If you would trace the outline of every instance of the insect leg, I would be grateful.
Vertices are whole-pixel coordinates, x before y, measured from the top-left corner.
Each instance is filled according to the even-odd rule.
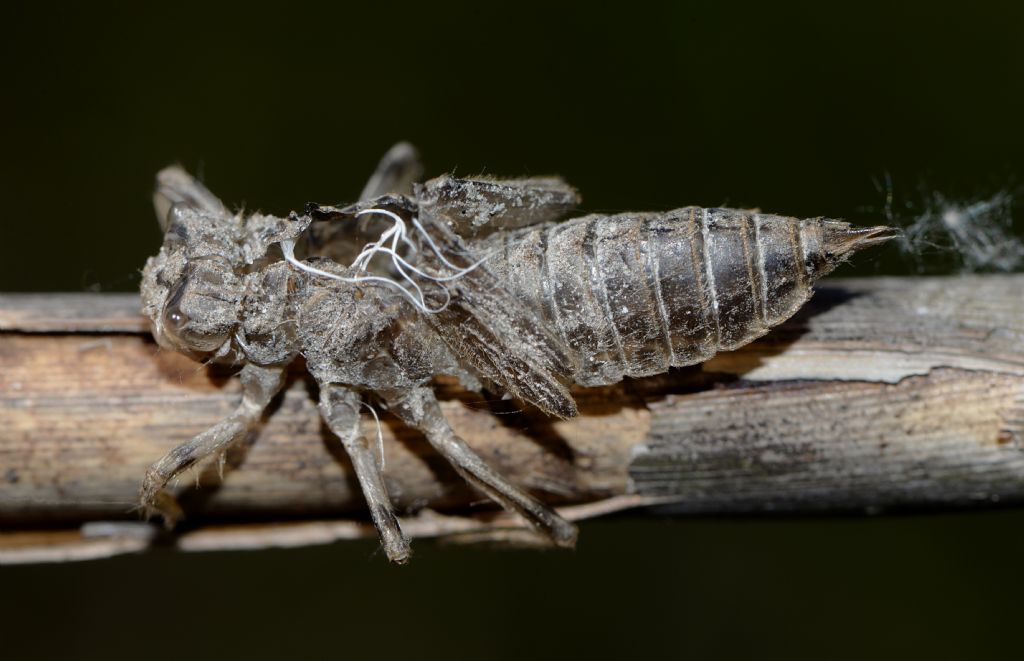
[[[157,175],[157,184],[153,196],[154,207],[162,231],[166,231],[169,211],[174,204],[181,204],[205,212],[213,214],[231,216],[221,201],[202,184],[179,166],[172,166],[163,169]]]
[[[417,149],[407,142],[400,142],[389,148],[359,195],[360,203],[340,210],[333,207],[323,207],[312,203],[307,205],[306,212],[312,214],[317,221],[333,220],[338,222],[314,222],[305,233],[305,254],[331,258],[340,263],[349,263],[361,245],[374,235],[379,234],[385,224],[380,217],[367,216],[352,224],[359,209],[373,206],[377,203],[398,200],[412,193],[414,184],[422,174],[422,167]],[[412,213],[416,207],[409,201],[401,206]],[[373,200],[372,204],[362,204]]]
[[[408,540],[403,535],[383,481],[382,469],[374,449],[360,430],[359,395],[349,389],[333,384],[320,384],[320,408],[321,414],[333,433],[339,437],[351,460],[384,549],[390,561],[397,564],[403,564],[408,561],[411,551]]]
[[[172,526],[181,513],[172,497],[163,490],[167,482],[198,462],[242,439],[259,421],[264,410],[283,384],[285,367],[263,367],[247,363],[241,371],[242,399],[235,411],[225,419],[171,451],[148,469],[140,491],[140,505],[147,514],[155,510],[163,514],[167,526]]]
[[[570,548],[574,546],[577,536],[577,528],[550,508],[509,482],[494,470],[465,443],[451,428],[445,418],[433,391],[428,388],[421,387],[402,391],[381,392],[391,411],[408,425],[422,432],[434,449],[440,453],[470,483],[507,509],[519,513],[534,527],[551,539],[555,545]]]
[[[367,182],[359,197],[360,201],[379,197],[389,193],[407,195],[412,193],[413,184],[422,174],[422,166],[418,152],[414,146],[406,142],[399,142],[390,148],[382,158],[373,174]]]

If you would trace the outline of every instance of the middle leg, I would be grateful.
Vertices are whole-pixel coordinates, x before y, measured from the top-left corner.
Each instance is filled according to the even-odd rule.
[[[454,433],[444,416],[432,388],[418,387],[404,391],[380,392],[391,410],[408,425],[422,432],[434,449],[447,459],[466,480],[502,506],[523,516],[529,524],[549,538],[557,546],[570,548],[575,545],[577,530],[574,525],[560,516],[552,509],[509,482],[492,468],[462,439]]]
[[[385,552],[392,563],[403,564],[410,558],[411,549],[401,530],[383,481],[382,470],[374,451],[360,429],[359,394],[349,389],[335,384],[320,384],[320,408],[321,414],[333,433],[338,436],[351,460]]]

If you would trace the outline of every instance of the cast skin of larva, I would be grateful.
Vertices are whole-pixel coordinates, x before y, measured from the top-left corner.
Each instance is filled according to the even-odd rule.
[[[716,352],[741,347],[793,314],[810,296],[813,283],[859,249],[893,238],[888,227],[859,229],[827,218],[804,220],[737,210],[689,207],[669,212],[586,216],[558,223],[580,201],[575,190],[557,177],[506,180],[442,177],[417,185],[418,158],[412,147],[400,143],[387,154],[356,204],[338,208],[310,204],[303,215],[232,214],[211,192],[178,167],[160,172],[154,202],[166,237],[159,253],[145,264],[142,287],[143,308],[158,344],[203,362],[241,365],[242,399],[234,414],[168,453],[148,469],[140,493],[141,507],[172,523],[183,514],[166,488],[169,481],[204,458],[219,456],[253,429],[283,384],[288,365],[301,355],[319,390],[321,416],[348,452],[388,559],[404,564],[412,554],[386,489],[383,464],[373,444],[361,435],[360,410],[375,402],[420,433],[466,480],[502,506],[517,513],[555,546],[572,547],[577,537],[574,524],[494,471],[448,426],[431,385],[437,375],[452,375],[469,388],[495,387],[554,416],[571,417],[578,411],[568,386],[608,384],[706,360]]]

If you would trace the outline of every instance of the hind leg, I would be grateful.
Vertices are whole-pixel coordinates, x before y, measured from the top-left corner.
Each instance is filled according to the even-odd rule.
[[[333,384],[320,384],[320,411],[332,432],[338,436],[351,460],[385,552],[392,563],[403,564],[408,561],[411,554],[409,543],[402,533],[383,481],[382,469],[374,450],[360,430],[359,395],[352,390]]]
[[[414,184],[420,176],[423,170],[417,150],[410,144],[406,142],[399,142],[390,148],[382,158],[375,171],[362,190],[359,199],[366,200],[382,196],[389,193],[404,195],[412,194]]]
[[[139,495],[141,508],[148,515],[155,511],[162,514],[169,528],[182,516],[174,498],[163,489],[170,480],[208,456],[223,450],[243,438],[259,421],[265,408],[280,389],[284,380],[285,367],[263,367],[247,364],[239,374],[242,385],[242,400],[232,414],[206,431],[199,434],[190,441],[175,448],[148,469]]]
[[[450,427],[441,410],[433,390],[423,387],[413,389],[381,393],[391,410],[408,425],[422,432],[434,449],[447,459],[465,479],[502,506],[523,516],[531,526],[543,533],[557,546],[573,548],[577,535],[577,528],[550,508],[509,482],[494,470],[469,447]]]

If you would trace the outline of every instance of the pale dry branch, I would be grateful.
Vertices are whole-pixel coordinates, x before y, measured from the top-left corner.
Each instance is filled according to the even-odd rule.
[[[965,506],[1024,500],[1024,275],[951,278],[899,278],[827,282],[802,313],[760,341],[697,367],[606,388],[576,391],[582,415],[571,421],[551,421],[532,411],[443,384],[444,410],[456,430],[502,473],[578,519],[631,507],[658,505],[661,512],[719,512],[871,510],[902,506]],[[335,438],[321,425],[309,384],[299,369],[256,437],[229,453],[224,481],[213,464],[177,486],[190,524],[173,538],[140,521],[132,510],[144,469],[171,448],[219,420],[233,407],[239,391],[235,380],[158,349],[147,336],[133,295],[0,295],[0,562],[67,560],[135,551],[166,542],[186,550],[288,546],[374,536],[349,463]],[[479,506],[480,498],[417,437],[385,416],[383,429],[387,484],[411,536],[528,541],[517,519]],[[374,437],[373,418],[366,417],[366,433]]]

